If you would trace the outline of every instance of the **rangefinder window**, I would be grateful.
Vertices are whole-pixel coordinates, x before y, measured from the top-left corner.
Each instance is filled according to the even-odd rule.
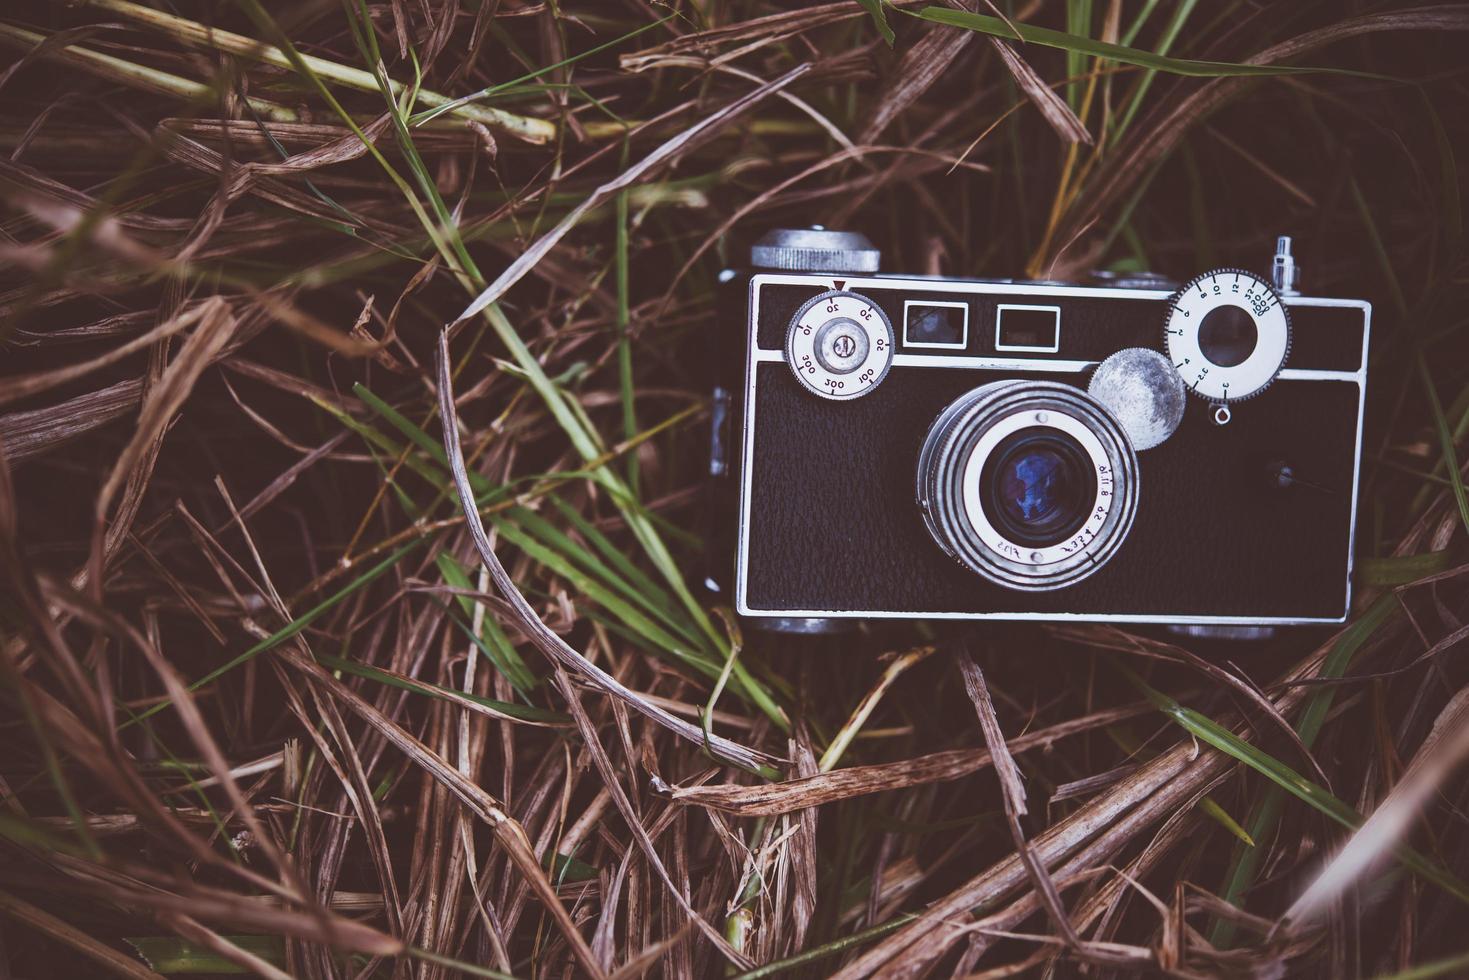
[[[905,306],[904,346],[913,348],[963,349],[967,346],[968,304],[964,303],[908,301]]]
[[[998,307],[996,329],[996,349],[1000,351],[1052,353],[1059,350],[1060,324],[1060,308],[1055,306],[1026,306],[1002,304]]]

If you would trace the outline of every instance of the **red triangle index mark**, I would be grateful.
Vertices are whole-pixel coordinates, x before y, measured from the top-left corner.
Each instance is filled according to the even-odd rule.
[[[843,290],[846,284],[844,280],[833,280],[834,289],[839,290]]]

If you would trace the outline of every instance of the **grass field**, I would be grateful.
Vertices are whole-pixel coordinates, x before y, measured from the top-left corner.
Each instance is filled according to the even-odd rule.
[[[1469,976],[1468,687],[1469,278],[1462,205],[1469,148],[1469,5],[1317,0],[1084,0],[788,3],[704,0],[14,1],[0,8],[0,979],[121,977],[1041,976]],[[709,364],[721,316],[715,282],[766,228],[817,223],[866,231],[892,271],[1081,280],[1097,269],[1183,278],[1215,266],[1265,267],[1276,234],[1294,234],[1308,293],[1371,299],[1375,309],[1352,621],[1225,648],[1106,625],[948,627],[897,621],[818,639],[753,632],[704,591]]]

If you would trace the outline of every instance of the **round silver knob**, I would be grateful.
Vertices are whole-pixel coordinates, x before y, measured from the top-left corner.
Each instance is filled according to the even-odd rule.
[[[1134,449],[1139,452],[1156,447],[1168,439],[1178,427],[1185,411],[1186,395],[1183,381],[1169,360],[1159,352],[1144,348],[1126,348],[1113,354],[1100,363],[1088,385],[1088,392],[1115,415],[1128,434]]]
[[[871,299],[851,291],[832,290],[812,298],[797,311],[788,328],[785,346],[786,361],[802,386],[821,397],[838,400],[850,400],[869,393],[882,382],[892,364],[894,349],[894,332],[886,313]]]
[[[868,237],[858,232],[836,231],[817,226],[804,229],[773,229],[760,238],[751,248],[751,265],[760,268],[805,272],[831,272],[876,273],[879,267],[881,253]]]

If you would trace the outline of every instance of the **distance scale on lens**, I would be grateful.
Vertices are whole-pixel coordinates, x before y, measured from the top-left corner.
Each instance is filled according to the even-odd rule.
[[[785,359],[799,382],[813,393],[828,399],[845,400],[859,397],[873,390],[883,379],[891,366],[894,346],[894,332],[888,317],[875,302],[857,293],[843,290],[832,290],[821,294],[804,304],[792,319],[785,341]]]
[[[1288,312],[1275,291],[1258,275],[1233,268],[1211,271],[1192,280],[1170,299],[1165,325],[1165,349],[1189,392],[1221,406],[1254,396],[1270,385],[1284,365],[1291,345],[1291,326]]]

